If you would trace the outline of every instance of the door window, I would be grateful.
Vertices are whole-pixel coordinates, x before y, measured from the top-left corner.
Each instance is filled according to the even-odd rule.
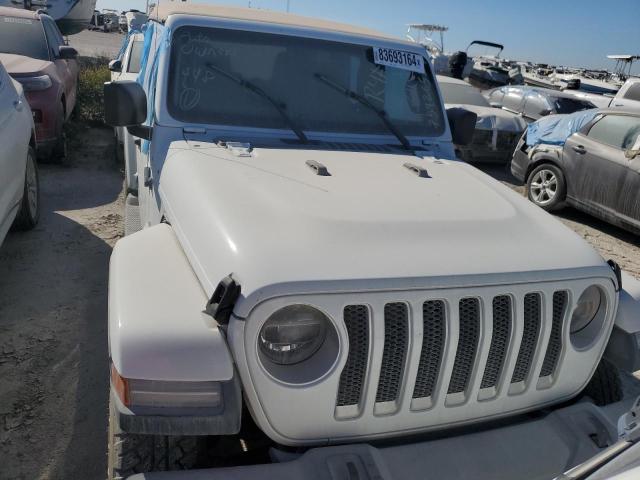
[[[640,101],[640,82],[638,82],[631,85],[626,92],[623,97],[625,99],[637,101]]]
[[[595,141],[620,149],[625,150],[633,147],[640,133],[640,117],[619,115],[608,115],[600,119],[596,124],[592,126],[587,136]]]
[[[540,118],[544,110],[549,110],[549,105],[548,107],[546,100],[542,96],[534,92],[530,92],[526,97],[526,102],[524,108],[524,113],[527,117],[536,119]]]
[[[144,42],[142,41],[133,41],[131,49],[129,56],[127,71],[129,73],[140,73],[142,53]]]
[[[64,43],[61,38],[58,37],[57,33],[57,28],[53,22],[47,18],[43,18],[43,23],[51,56],[56,59],[59,55],[59,46]]]
[[[502,88],[497,88],[490,93],[489,98],[489,102],[502,105],[503,100],[504,96],[504,92]]]
[[[503,103],[504,108],[516,112],[520,113],[522,111],[523,97],[523,93],[521,90],[513,88],[508,88],[504,96]]]

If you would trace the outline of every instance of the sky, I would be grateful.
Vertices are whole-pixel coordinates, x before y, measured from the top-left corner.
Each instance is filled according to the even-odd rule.
[[[449,29],[444,38],[446,51],[464,50],[472,40],[487,40],[503,44],[505,49],[502,55],[509,58],[559,65],[614,69],[615,62],[606,58],[608,54],[640,54],[640,0],[621,0],[606,2],[599,0],[540,0],[527,2],[510,0],[289,0],[290,12],[302,15],[328,19],[372,28],[401,37],[405,36],[407,23],[422,23],[446,25]],[[229,0],[215,1],[199,0],[193,3],[214,3],[282,11],[286,11],[288,0]],[[142,0],[97,0],[97,9],[114,8],[120,10],[135,8],[143,11],[147,2]],[[640,75],[640,60],[634,65],[633,73]]]

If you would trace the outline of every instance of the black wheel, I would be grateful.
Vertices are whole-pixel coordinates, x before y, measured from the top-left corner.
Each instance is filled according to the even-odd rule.
[[[529,174],[526,183],[528,199],[545,210],[550,211],[559,208],[565,200],[566,194],[566,186],[564,176],[561,170],[556,166],[550,163],[547,163],[536,166]]]
[[[602,406],[617,402],[622,400],[623,396],[620,377],[617,367],[607,360],[603,358],[597,368],[591,380],[585,389],[583,393],[591,398],[597,406]]]
[[[14,229],[19,230],[29,230],[35,227],[38,221],[40,212],[39,205],[39,180],[35,152],[32,147],[28,147],[25,174],[25,178],[23,190],[23,195],[21,203],[13,225]]]
[[[110,400],[109,408],[108,455],[108,480],[124,480],[132,474],[156,471],[179,470],[193,469],[197,466],[198,456],[206,437],[186,436],[170,436],[131,434],[122,431],[119,426],[114,406]]]

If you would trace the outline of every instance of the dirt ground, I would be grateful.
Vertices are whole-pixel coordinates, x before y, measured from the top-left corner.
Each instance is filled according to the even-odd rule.
[[[107,331],[107,291],[108,261],[112,247],[122,232],[122,174],[113,157],[112,132],[107,129],[90,129],[81,133],[64,165],[40,165],[42,216],[36,230],[24,233],[10,233],[0,248],[0,479],[103,479],[106,471],[107,395],[108,390]]]
[[[122,191],[123,169],[115,163],[111,130],[94,128],[80,131],[65,165],[41,165],[42,220],[33,232],[11,233],[0,248],[0,479],[104,479],[106,470],[107,394],[108,390],[107,361],[107,292],[108,262],[111,249],[122,233],[123,196]],[[606,258],[613,258],[634,275],[640,276],[640,255],[638,240],[632,235],[568,208],[559,213],[558,217],[599,249]],[[487,172],[518,190],[523,190],[503,168],[484,168]]]

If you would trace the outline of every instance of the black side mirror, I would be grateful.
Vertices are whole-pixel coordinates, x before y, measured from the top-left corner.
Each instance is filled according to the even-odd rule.
[[[117,59],[110,61],[108,65],[109,70],[113,72],[121,72],[122,68],[122,64],[121,60]]]
[[[69,60],[76,59],[78,55],[78,53],[76,49],[70,46],[65,45],[61,45],[60,47],[59,45],[59,52],[58,57],[61,59],[65,60]]]
[[[145,122],[147,115],[147,100],[146,95],[141,85],[134,81],[126,80],[128,81],[110,82],[104,83],[104,101],[105,123],[111,126],[118,127],[127,127],[128,131],[133,135],[147,140],[151,139],[152,128],[141,124]]]
[[[452,137],[452,142],[457,145],[467,145],[471,143],[477,120],[477,114],[462,108],[457,107],[453,108],[447,109],[447,115]]]

